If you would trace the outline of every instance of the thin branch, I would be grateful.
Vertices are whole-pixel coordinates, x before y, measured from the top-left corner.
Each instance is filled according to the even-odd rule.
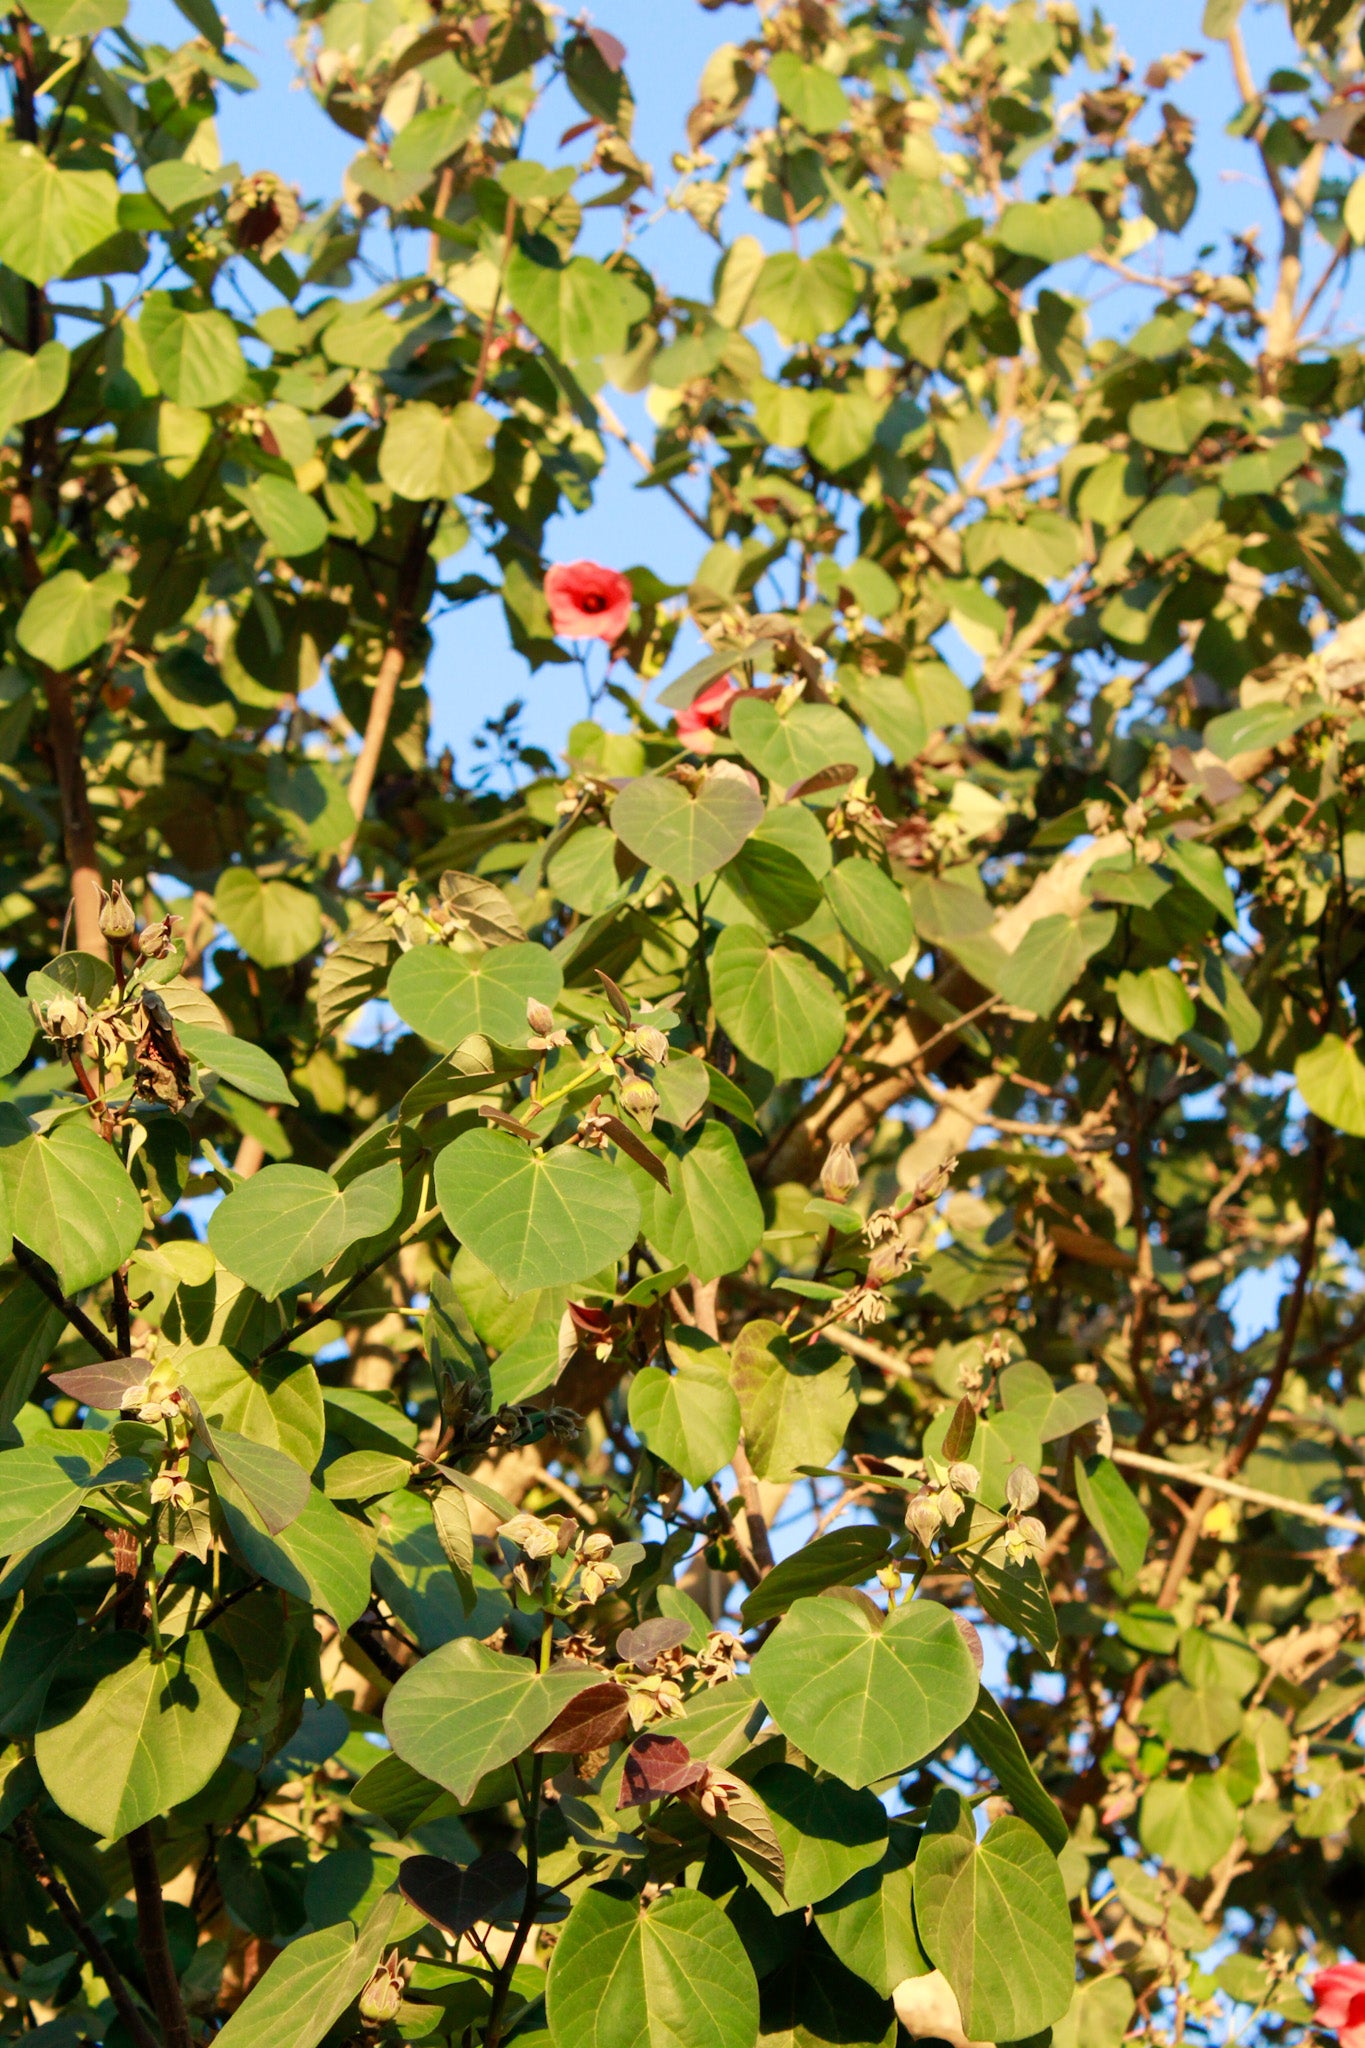
[[[84,1312],[62,1292],[50,1268],[16,1238],[12,1248],[15,1261],[52,1304],[104,1360],[114,1362],[125,1356]]]
[[[1318,1526],[1340,1529],[1358,1536],[1365,1536],[1365,1521],[1314,1504],[1295,1501],[1218,1474],[1209,1473],[1136,1451],[1115,1447],[1110,1455],[1114,1463],[1184,1486],[1198,1486],[1202,1491],[1282,1512]]]
[[[258,1362],[290,1347],[296,1339],[331,1316],[335,1308],[384,1265],[396,1252],[415,1240],[441,1213],[438,1207],[424,1212],[391,1244],[354,1274],[333,1294],[262,1349],[258,1356]]]
[[[652,474],[655,465],[644,447],[633,439],[606,399],[600,393],[593,395],[591,401],[596,411],[600,425],[623,445],[647,474]],[[675,505],[710,542],[714,537],[704,517],[693,508],[670,480],[661,487]]]
[[[119,2017],[136,2048],[160,2048],[155,2037],[135,2001],[129,1987],[101,1941],[82,1916],[72,1897],[48,1863],[27,1813],[21,1813],[13,1824],[13,1831],[25,1863],[106,1986]]]
[[[1292,1290],[1285,1311],[1277,1352],[1266,1389],[1246,1433],[1224,1461],[1223,1475],[1200,1475],[1201,1489],[1189,1510],[1166,1571],[1157,1603],[1164,1608],[1172,1607],[1191,1564],[1207,1514],[1218,1496],[1215,1481],[1218,1477],[1234,1478],[1255,1448],[1275,1406],[1290,1363],[1312,1271],[1317,1255],[1317,1231],[1323,1202],[1328,1135],[1325,1128],[1316,1117],[1310,1119],[1312,1155],[1304,1231]]]

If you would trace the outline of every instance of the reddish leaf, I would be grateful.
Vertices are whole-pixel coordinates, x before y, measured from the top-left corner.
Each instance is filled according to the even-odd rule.
[[[838,763],[823,768],[789,786],[784,793],[784,801],[791,802],[847,783],[856,777],[858,770],[854,764]]]
[[[122,1407],[124,1394],[130,1386],[145,1383],[149,1373],[146,1364],[129,1359],[101,1363],[49,1374],[51,1383],[83,1405],[106,1411],[116,1412]]]
[[[598,967],[595,971],[602,984],[612,1006],[624,1023],[629,1024],[631,1016],[631,1007],[629,1001],[613,978]]]
[[[643,1669],[662,1653],[686,1642],[691,1634],[690,1624],[678,1617],[660,1617],[621,1631],[616,1640],[616,1652],[621,1659]]]
[[[976,1426],[976,1413],[970,1400],[965,1395],[959,1402],[944,1440],[943,1451],[944,1460],[950,1464],[966,1459],[974,1437]]]
[[[621,1794],[617,1802],[618,1810],[642,1805],[680,1793],[701,1782],[707,1775],[708,1765],[693,1761],[685,1744],[679,1738],[647,1733],[641,1736],[626,1756]]]
[[[407,1901],[456,1939],[473,1926],[498,1918],[515,1918],[524,1902],[527,1872],[520,1859],[509,1851],[499,1850],[482,1855],[466,1868],[438,1856],[418,1855],[406,1858],[398,1868],[398,1886]]]
[[[612,1681],[605,1681],[582,1692],[565,1707],[533,1746],[536,1753],[578,1755],[605,1748],[625,1736],[629,1728],[628,1693],[624,1687]]]
[[[654,1153],[615,1115],[608,1113],[600,1117],[600,1123],[613,1142],[659,1183],[666,1193],[671,1193],[671,1186],[666,1169]]]

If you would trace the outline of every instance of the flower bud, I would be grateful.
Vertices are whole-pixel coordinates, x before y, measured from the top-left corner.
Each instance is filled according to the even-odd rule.
[[[369,2024],[376,2025],[385,2023],[396,2017],[402,2002],[402,1981],[399,1973],[396,1951],[385,1963],[378,1966],[360,1995],[359,2010],[361,2017]]]
[[[912,1191],[909,1207],[914,1211],[935,1202],[947,1188],[958,1165],[958,1158],[954,1155],[949,1155],[939,1165],[920,1177]]]
[[[1016,1466],[1009,1473],[1006,1484],[1007,1501],[1012,1509],[1023,1511],[1032,1508],[1039,1498],[1039,1486],[1036,1477],[1026,1466]]]
[[[950,1486],[944,1486],[934,1497],[938,1512],[944,1525],[950,1528],[954,1526],[961,1517],[965,1504],[961,1496]]]
[[[528,997],[526,1004],[527,1023],[531,1031],[542,1038],[555,1030],[555,1021],[552,1009],[542,1002],[533,997]]]
[[[905,1511],[905,1524],[922,1548],[927,1550],[937,1536],[942,1525],[942,1516],[933,1495],[927,1491],[922,1491],[911,1498]]]
[[[953,1490],[963,1495],[973,1496],[978,1492],[981,1482],[978,1468],[966,1461],[956,1461],[950,1466],[948,1476],[949,1483]]]
[[[1037,1517],[1030,1515],[1023,1515],[1017,1525],[1018,1532],[1032,1551],[1039,1553],[1045,1548],[1047,1540],[1047,1532],[1044,1524]]]
[[[639,1076],[633,1076],[623,1082],[620,1091],[622,1106],[646,1129],[650,1129],[661,1099],[652,1085]]]
[[[831,1149],[825,1160],[820,1177],[822,1192],[827,1199],[840,1204],[845,1202],[858,1185],[859,1175],[850,1147],[845,1142],[838,1142]]]
[[[585,1536],[579,1546],[580,1554],[585,1560],[599,1561],[610,1556],[614,1548],[613,1538],[603,1532],[594,1532]]]
[[[641,1055],[655,1065],[666,1065],[670,1052],[669,1041],[662,1031],[652,1026],[642,1026],[634,1032],[635,1043]]]
[[[107,939],[119,944],[125,943],[134,937],[137,929],[135,913],[125,894],[120,880],[115,880],[110,893],[100,892],[99,929]]]

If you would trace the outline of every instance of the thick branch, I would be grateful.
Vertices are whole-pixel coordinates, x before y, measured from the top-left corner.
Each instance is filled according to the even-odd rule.
[[[101,881],[94,821],[89,801],[81,744],[73,707],[70,675],[45,669],[42,673],[48,712],[47,737],[61,804],[64,849],[74,904],[77,948],[105,960],[108,948],[99,926]]]
[[[152,1999],[161,2027],[166,2048],[193,2048],[191,2030],[170,1951],[161,1885],[150,1828],[147,1823],[131,1831],[126,1840],[137,1906],[138,1943]]]
[[[415,607],[432,532],[427,506],[422,508],[415,520],[403,558],[396,585],[389,640],[382,656],[372,695],[361,748],[353,768],[347,793],[357,826],[335,856],[334,872],[339,874],[350,859],[370,797],[402,673],[408,659]]]

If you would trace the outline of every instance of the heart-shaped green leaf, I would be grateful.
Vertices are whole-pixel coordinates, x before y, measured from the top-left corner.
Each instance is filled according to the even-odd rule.
[[[78,1510],[93,1473],[102,1465],[108,1446],[108,1436],[96,1430],[45,1432],[3,1453],[3,1486],[0,1490],[0,1555],[14,1555],[34,1547],[60,1531]]]
[[[218,880],[214,911],[249,957],[266,968],[290,966],[316,948],[321,939],[321,909],[315,894],[278,879],[263,881],[249,868],[238,866],[227,868]]]
[[[730,738],[741,753],[780,792],[828,767],[850,763],[861,776],[871,774],[874,760],[858,725],[835,705],[798,702],[784,713],[764,697],[741,695],[734,703],[730,717]],[[825,795],[826,802],[835,801],[836,790]]]
[[[662,1157],[670,1180],[668,1191],[643,1172],[635,1177],[641,1199],[644,1233],[671,1265],[685,1265],[693,1276],[705,1282],[742,1268],[760,1243],[764,1226],[761,1203],[733,1134],[725,1125],[709,1120],[687,1133],[674,1136]],[[699,1063],[678,1061],[679,1068]],[[661,1069],[661,1079],[673,1069]]]
[[[692,1485],[701,1485],[730,1463],[740,1432],[740,1409],[726,1373],[701,1359],[686,1362],[673,1374],[652,1365],[636,1374],[631,1386],[628,1405],[631,1424],[650,1450]]]
[[[362,1175],[341,1191],[331,1176],[310,1168],[287,1165],[268,1166],[233,1190],[209,1218],[208,1243],[219,1261],[269,1300],[330,1264],[348,1246],[386,1231],[398,1215],[402,1199],[401,1168],[393,1161]]]
[[[64,1121],[42,1134],[34,1133],[18,1110],[7,1104],[0,1113],[0,1181],[8,1198],[8,1221],[19,1240],[55,1269],[64,1292],[72,1295],[108,1276],[137,1249],[144,1218],[140,1197],[113,1147],[103,1142],[88,1122]]]
[[[752,1668],[755,1683],[780,1729],[816,1764],[858,1787],[902,1772],[932,1751],[960,1726],[975,1706],[978,1689],[977,1669],[949,1610],[927,1600],[907,1600],[884,1618],[862,1596],[833,1594],[797,1601],[759,1653]]]
[[[119,189],[109,172],[60,170],[45,151],[30,142],[6,142],[0,150],[0,261],[39,288],[67,272],[80,258],[116,233]]]
[[[758,1991],[752,1968],[735,1928],[718,1903],[698,1891],[680,1888],[662,1893],[642,1912],[636,1897],[594,1886],[578,1900],[554,1948],[546,1994],[547,2019],[554,2048],[754,2048],[759,2026]]]
[[[717,1016],[738,1048],[779,1080],[805,1078],[818,1073],[839,1051],[845,1028],[844,1009],[831,983],[800,954],[787,948],[769,947],[757,930],[734,924],[721,933],[710,963],[711,988]]]
[[[723,774],[713,770],[704,773],[694,790],[667,777],[639,777],[619,793],[612,807],[611,821],[614,831],[630,851],[686,888],[695,885],[735,856],[764,816],[763,800],[746,780],[732,770]]]
[[[219,1463],[209,1467],[213,1486],[233,1545],[250,1569],[280,1588],[330,1615],[343,1632],[362,1614],[370,1600],[371,1550],[353,1524],[318,1488],[310,1486],[302,1512],[273,1535],[246,1494]]]
[[[463,1801],[470,1799],[481,1777],[525,1751],[572,1698],[601,1677],[587,1665],[562,1665],[542,1675],[530,1660],[506,1655],[465,1637],[437,1649],[404,1675],[390,1693],[384,1712],[385,1730],[397,1756]]]
[[[46,1787],[60,1808],[97,1836],[117,1839],[190,1797],[208,1782],[232,1742],[246,1690],[240,1667],[228,1644],[202,1631],[191,1632],[160,1658],[132,1631],[116,1630],[89,1640],[76,1649],[49,1690],[36,1742],[36,1756]]]
[[[858,1402],[858,1373],[850,1360],[825,1342],[794,1348],[788,1335],[767,1319],[755,1319],[742,1328],[732,1349],[732,1381],[740,1403],[749,1456],[759,1477],[779,1484],[796,1480],[802,1466],[824,1467],[839,1451]]]
[[[467,1133],[439,1153],[435,1174],[436,1196],[451,1230],[486,1265],[509,1294],[584,1280],[617,1263],[634,1240],[640,1225],[640,1203],[626,1171],[585,1150],[562,1144],[545,1153],[504,1132],[486,1130]]]
[[[915,1920],[928,1955],[952,1985],[968,2038],[996,2041],[1021,2040],[1037,2034],[1068,2010],[1074,1990],[1074,1947],[1066,1890],[1057,1860],[1033,1829],[1013,1816],[997,1820],[978,1844],[970,1810],[959,1795],[946,1789],[936,1794],[914,1867]]]
[[[447,1052],[477,1033],[499,1045],[524,1046],[528,1041],[527,1000],[532,999],[552,1007],[562,991],[562,974],[556,961],[545,948],[527,943],[497,946],[482,954],[463,954],[438,946],[417,947],[400,957],[389,978],[388,996],[399,1016],[422,1037]]]
[[[16,637],[26,653],[55,670],[79,668],[109,637],[120,591],[113,578],[102,577],[89,582],[76,570],[62,570],[37,587],[27,601],[17,623]]]
[[[835,1776],[817,1779],[811,1772],[783,1762],[762,1770],[753,1781],[753,1788],[769,1813],[785,1863],[784,1895],[786,1908],[805,1907],[827,1898],[860,1871],[880,1862],[887,1845],[887,1815],[876,1795],[866,1790],[854,1790]],[[773,1895],[769,1902],[781,1911],[782,1900]]]

